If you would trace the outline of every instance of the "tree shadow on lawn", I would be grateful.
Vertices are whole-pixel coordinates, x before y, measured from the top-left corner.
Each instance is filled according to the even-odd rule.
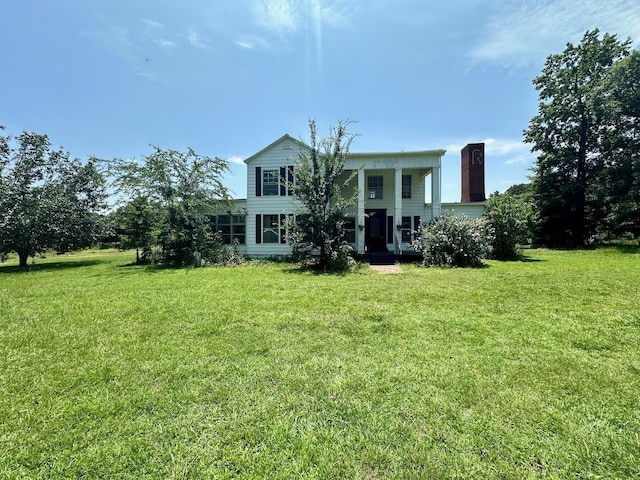
[[[513,259],[509,259],[499,260],[501,262],[516,263],[514,262],[523,263],[532,263],[547,262],[547,260],[536,258],[531,257],[523,254],[523,255]]]
[[[92,266],[102,263],[100,260],[74,260],[70,261],[57,262],[35,263],[29,264],[26,268],[22,269],[17,265],[0,265],[0,274],[19,274],[39,271],[58,270],[62,270]]]
[[[623,245],[616,245],[614,248],[621,253],[626,254],[640,254],[640,246],[636,245],[627,244]]]
[[[198,267],[198,268],[190,266],[176,266],[165,264],[139,264],[134,261],[122,265],[118,265],[117,269],[122,269],[121,272],[124,273],[128,270],[131,271],[136,270],[154,274],[163,272],[168,271],[184,271],[195,270],[199,268],[213,268],[211,267]]]
[[[306,275],[320,276],[343,277],[350,273],[357,273],[359,269],[352,270],[348,269],[346,270],[331,270],[323,271],[325,270],[311,268],[300,266],[290,266],[282,269],[283,274],[284,273]]]

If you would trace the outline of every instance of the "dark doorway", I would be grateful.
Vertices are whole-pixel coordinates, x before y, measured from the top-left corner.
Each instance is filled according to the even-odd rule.
[[[367,252],[387,252],[386,241],[386,209],[365,209],[365,246]]]

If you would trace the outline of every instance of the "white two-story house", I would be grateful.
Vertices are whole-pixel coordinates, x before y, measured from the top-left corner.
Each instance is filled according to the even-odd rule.
[[[413,252],[409,245],[412,239],[412,233],[421,221],[428,221],[448,210],[474,217],[481,216],[484,205],[482,201],[447,204],[441,203],[441,163],[445,149],[408,152],[371,153],[349,153],[345,165],[345,175],[353,175],[350,186],[358,191],[357,203],[346,222],[347,237],[357,253],[390,252],[399,255]],[[287,185],[295,179],[295,167],[300,155],[310,148],[305,144],[289,135],[285,135],[245,160],[247,167],[247,200],[234,200],[231,211],[217,217],[217,227],[226,243],[236,239],[242,253],[256,257],[287,255],[291,250],[286,241],[285,221],[288,216],[304,212]]]

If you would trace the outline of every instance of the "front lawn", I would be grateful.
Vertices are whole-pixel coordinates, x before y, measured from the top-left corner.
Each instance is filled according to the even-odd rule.
[[[342,276],[300,272],[285,264],[250,264],[242,267],[174,270],[126,265],[133,259],[132,253],[96,252],[39,260],[29,271],[21,272],[11,263],[0,268],[0,478],[446,478],[639,478],[640,472],[640,255],[636,249],[623,251],[612,248],[580,252],[530,251],[524,262],[488,262],[487,268],[440,270],[404,265],[401,275],[379,275],[365,268]]]

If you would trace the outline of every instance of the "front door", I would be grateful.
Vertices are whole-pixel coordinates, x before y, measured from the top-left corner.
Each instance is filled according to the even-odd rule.
[[[367,252],[387,252],[386,241],[386,209],[365,209],[365,246]]]

